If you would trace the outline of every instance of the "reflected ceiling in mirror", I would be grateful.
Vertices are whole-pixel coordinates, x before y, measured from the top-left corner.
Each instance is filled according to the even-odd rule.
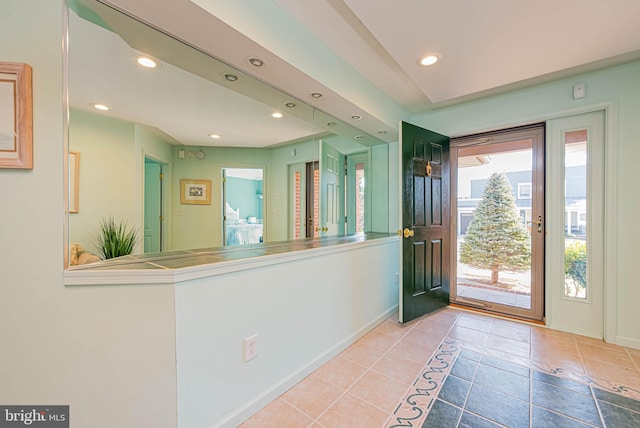
[[[371,169],[380,168],[382,175],[376,174],[379,190],[369,189],[379,200],[382,214],[388,210],[385,142],[361,131],[191,46],[95,0],[69,0],[69,149],[79,154],[79,210],[69,216],[69,242],[78,244],[90,252],[95,252],[94,241],[102,219],[113,216],[138,229],[146,240],[147,214],[146,165],[154,164],[161,170],[165,183],[161,188],[162,252],[220,246],[223,242],[222,168],[259,168],[264,170],[264,242],[293,239],[290,174],[294,165],[303,166],[318,161],[322,144],[330,144],[339,154],[369,153]],[[203,204],[181,205],[181,180],[194,180],[211,185],[212,197]],[[136,61],[141,55],[154,60],[156,68],[145,68]],[[145,247],[141,241],[135,252],[143,252]],[[98,104],[106,106],[109,110],[96,110]],[[257,214],[244,211],[252,219]]]

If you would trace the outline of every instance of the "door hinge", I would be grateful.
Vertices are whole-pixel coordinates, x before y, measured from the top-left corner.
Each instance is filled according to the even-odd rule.
[[[164,217],[162,216],[163,215],[159,216],[159,221],[162,222],[164,221]]]
[[[161,173],[159,175],[160,180],[163,180],[164,179],[164,175],[165,174]]]

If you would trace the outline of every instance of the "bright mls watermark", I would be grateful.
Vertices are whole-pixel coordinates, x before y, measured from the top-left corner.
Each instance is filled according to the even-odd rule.
[[[0,405],[0,428],[32,427],[61,428],[69,428],[69,406],[60,405],[56,406],[44,406],[38,405],[16,406],[17,405],[6,406]]]

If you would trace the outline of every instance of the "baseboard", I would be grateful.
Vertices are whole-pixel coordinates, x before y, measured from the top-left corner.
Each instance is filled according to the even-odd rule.
[[[640,350],[640,339],[630,338],[622,336],[616,336],[616,344],[622,346],[635,349]]]
[[[211,426],[211,428],[227,428],[236,427],[245,420],[266,406],[285,392],[343,351],[359,339],[372,330],[398,310],[398,305],[395,305],[380,315],[360,329],[340,342],[312,361],[304,367],[291,375],[231,414],[220,421]]]

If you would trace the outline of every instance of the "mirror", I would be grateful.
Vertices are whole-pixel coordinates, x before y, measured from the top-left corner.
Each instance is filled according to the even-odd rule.
[[[388,145],[260,81],[95,0],[69,0],[69,150],[82,158],[75,175],[78,189],[75,212],[69,212],[69,243],[81,246],[89,253],[100,253],[95,245],[101,222],[109,217],[139,231],[139,238],[134,253],[151,253],[223,246],[225,242],[227,205],[238,217],[236,226],[261,230],[261,243],[374,231],[388,232]],[[253,189],[250,197],[261,203],[249,212],[233,204],[238,195],[225,195],[224,172],[233,170],[262,170],[261,191]],[[155,62],[155,68],[147,68],[137,62],[142,56]]]

